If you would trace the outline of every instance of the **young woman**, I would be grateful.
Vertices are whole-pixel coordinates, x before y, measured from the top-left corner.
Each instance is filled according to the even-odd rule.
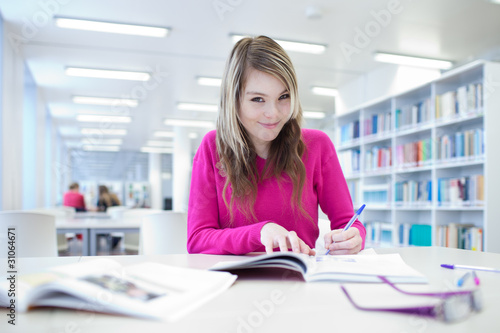
[[[325,247],[330,249],[330,254],[356,254],[363,248],[366,231],[358,220],[346,232],[341,231],[353,215],[353,207],[346,183],[333,144],[326,134],[317,130],[301,129],[302,113],[294,68],[287,54],[274,40],[264,36],[253,38],[244,38],[235,45],[227,61],[222,81],[220,107],[216,129],[205,136],[194,158],[188,213],[188,249],[189,253],[236,254],[264,251],[270,253],[274,250],[299,252],[314,255],[313,247],[319,235],[318,220],[318,204],[331,222],[331,231],[325,235]]]

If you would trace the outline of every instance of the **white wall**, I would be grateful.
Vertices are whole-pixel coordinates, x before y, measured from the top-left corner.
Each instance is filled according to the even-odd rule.
[[[403,92],[433,80],[440,76],[440,71],[413,67],[386,64],[372,71],[367,73],[352,81],[342,86],[338,87],[339,95],[336,99],[336,115],[343,114],[347,112],[361,104],[377,99]]]
[[[2,175],[2,209],[7,210],[22,209],[22,149],[23,93],[24,63],[22,57],[16,53],[6,38],[6,28],[4,34],[3,51],[2,104],[2,127],[0,135],[2,135],[2,158],[3,162]]]

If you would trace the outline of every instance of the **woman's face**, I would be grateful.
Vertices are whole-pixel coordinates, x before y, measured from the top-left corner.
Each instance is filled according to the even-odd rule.
[[[247,131],[258,155],[266,159],[271,141],[277,137],[284,125],[289,119],[291,111],[290,106],[290,96],[288,90],[280,80],[269,74],[250,68],[247,73],[243,93],[240,99],[240,107],[239,114],[242,124]]]

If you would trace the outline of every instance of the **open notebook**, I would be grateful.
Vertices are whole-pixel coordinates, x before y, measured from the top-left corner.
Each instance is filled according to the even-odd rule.
[[[211,270],[236,272],[243,269],[279,268],[292,270],[301,273],[306,282],[326,281],[347,282],[365,282],[376,283],[381,282],[378,276],[384,276],[394,283],[427,283],[426,277],[422,274],[405,263],[399,254],[347,255],[343,256],[323,255],[311,256],[289,252],[277,252],[270,254],[266,254],[249,257],[245,257],[237,261],[226,261],[220,262],[210,268]]]

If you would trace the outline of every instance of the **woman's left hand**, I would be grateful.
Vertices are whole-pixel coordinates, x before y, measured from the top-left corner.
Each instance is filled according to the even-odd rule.
[[[352,227],[347,230],[339,229],[333,230],[324,235],[325,244],[325,248],[330,250],[329,254],[339,255],[352,254],[357,254],[361,250],[362,244],[362,239],[360,235],[359,231],[356,227]]]

